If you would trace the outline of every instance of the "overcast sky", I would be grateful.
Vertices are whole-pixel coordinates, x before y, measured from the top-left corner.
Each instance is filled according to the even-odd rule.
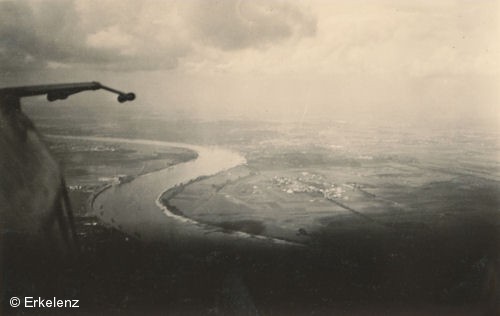
[[[168,112],[214,117],[235,116],[297,119],[319,117],[395,116],[421,118],[430,116],[460,119],[474,117],[493,117],[498,116],[500,64],[500,1],[351,0],[313,1],[206,1],[83,0],[67,1],[37,0],[0,1],[0,66],[2,85],[33,83],[98,80],[123,89],[137,91],[140,105]]]

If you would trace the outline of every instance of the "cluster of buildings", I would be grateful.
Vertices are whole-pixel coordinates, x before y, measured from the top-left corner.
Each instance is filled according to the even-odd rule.
[[[298,193],[321,194],[326,199],[337,199],[348,198],[343,196],[344,191],[341,186],[327,182],[323,176],[306,172],[302,172],[300,176],[294,179],[282,176],[274,176],[272,180],[273,184],[281,188],[282,191],[289,194]]]
[[[64,143],[54,143],[49,146],[53,150],[60,149],[64,149],[65,151],[76,152],[84,152],[88,151],[93,152],[113,152],[119,149],[115,145],[107,144],[94,144],[88,143],[74,144]]]
[[[89,148],[89,151],[98,152],[108,151],[113,152],[117,150],[117,148],[111,145],[94,145]]]
[[[92,192],[95,190],[95,186],[93,185],[69,185],[67,186],[69,191],[79,191]]]

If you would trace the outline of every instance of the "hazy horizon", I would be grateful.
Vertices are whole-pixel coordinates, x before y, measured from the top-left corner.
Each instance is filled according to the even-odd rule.
[[[132,106],[175,118],[216,119],[234,118],[294,121],[314,120],[398,120],[410,124],[421,121],[466,122],[488,121],[494,125],[499,123],[499,13],[498,1],[384,1],[222,1],[216,2],[194,1],[52,1],[0,1],[0,35],[0,68],[3,74],[0,82],[2,86],[96,80],[123,90],[136,92],[138,99]],[[104,93],[84,93],[62,104],[110,104],[115,98]]]

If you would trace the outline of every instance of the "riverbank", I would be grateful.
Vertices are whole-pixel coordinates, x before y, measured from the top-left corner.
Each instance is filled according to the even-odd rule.
[[[202,176],[209,176],[244,163],[245,158],[234,152],[214,147],[205,147],[187,144],[145,140],[134,140],[111,138],[100,138],[94,137],[93,140],[114,141],[122,143],[128,142],[159,146],[175,146],[197,151],[198,155],[197,159],[138,177],[133,181],[118,185],[114,185],[103,191],[94,199],[93,208],[100,220],[112,227],[144,241],[174,243],[187,243],[201,241],[218,245],[224,244],[229,247],[239,247],[243,245],[257,244],[295,245],[285,240],[259,235],[254,235],[239,231],[228,233],[220,228],[202,224],[196,221],[174,214],[158,201],[167,189],[181,185]],[[162,209],[163,213],[158,209]]]
[[[130,181],[139,176],[167,168],[173,165],[195,159],[198,154],[193,150],[177,147],[160,147],[152,145],[118,143],[97,137],[87,136],[74,136],[49,134],[45,136],[46,140],[51,151],[63,169],[73,210],[76,216],[92,216],[92,201],[104,190],[115,184]]]

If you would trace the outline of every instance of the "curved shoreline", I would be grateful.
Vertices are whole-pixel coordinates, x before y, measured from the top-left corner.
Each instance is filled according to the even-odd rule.
[[[306,246],[300,243],[284,239],[277,238],[263,235],[255,234],[239,230],[232,230],[223,232],[223,228],[215,224],[211,224],[197,221],[191,218],[184,215],[181,210],[177,211],[172,211],[168,206],[175,207],[174,205],[170,205],[168,201],[176,196],[179,192],[175,192],[170,196],[168,197],[166,202],[162,197],[170,190],[180,187],[186,186],[197,181],[200,181],[210,176],[202,175],[184,184],[180,184],[176,186],[169,188],[160,194],[157,199],[156,203],[159,208],[163,210],[166,215],[182,222],[193,224],[205,229],[217,229],[217,232],[222,232],[223,234],[232,235],[244,238],[251,238],[259,240],[271,241],[275,243],[297,246]]]
[[[128,234],[144,239],[159,241],[167,239],[175,239],[181,236],[187,235],[192,237],[221,240],[234,239],[256,240],[276,244],[295,246],[305,246],[299,243],[267,236],[254,234],[236,230],[229,232],[223,232],[218,226],[202,223],[190,218],[171,211],[161,200],[162,196],[174,187],[195,181],[201,177],[208,177],[237,166],[246,163],[246,158],[235,152],[215,147],[207,147],[183,143],[136,139],[131,139],[108,137],[85,136],[47,135],[51,137],[64,139],[85,140],[100,142],[125,143],[167,147],[178,147],[195,151],[199,155],[194,159],[138,176],[128,183],[117,185],[106,185],[93,195],[91,205],[94,212],[103,222]],[[134,199],[128,192],[136,194],[141,191],[150,195],[152,190],[156,190],[156,187],[146,190],[146,186],[153,186],[154,182],[162,180],[163,174],[172,173],[181,169],[179,178],[186,177],[181,171],[192,172],[187,166],[191,166],[197,173],[183,181],[178,180],[163,187],[154,199],[156,210],[160,209],[165,219],[171,218],[175,222],[163,221],[155,216],[148,204],[153,202],[146,199]],[[95,205],[100,198],[104,200],[99,206],[99,213]],[[129,200],[122,208],[118,204],[124,200]],[[226,156],[227,160],[220,160],[221,156]],[[135,186],[137,190],[130,190],[130,186]],[[105,210],[113,215],[104,215]],[[176,222],[182,224],[182,227],[177,227]],[[108,193],[109,201],[104,197]],[[109,203],[108,207],[104,208],[104,204]],[[183,228],[186,232],[181,232]],[[208,237],[209,233],[213,237]]]

